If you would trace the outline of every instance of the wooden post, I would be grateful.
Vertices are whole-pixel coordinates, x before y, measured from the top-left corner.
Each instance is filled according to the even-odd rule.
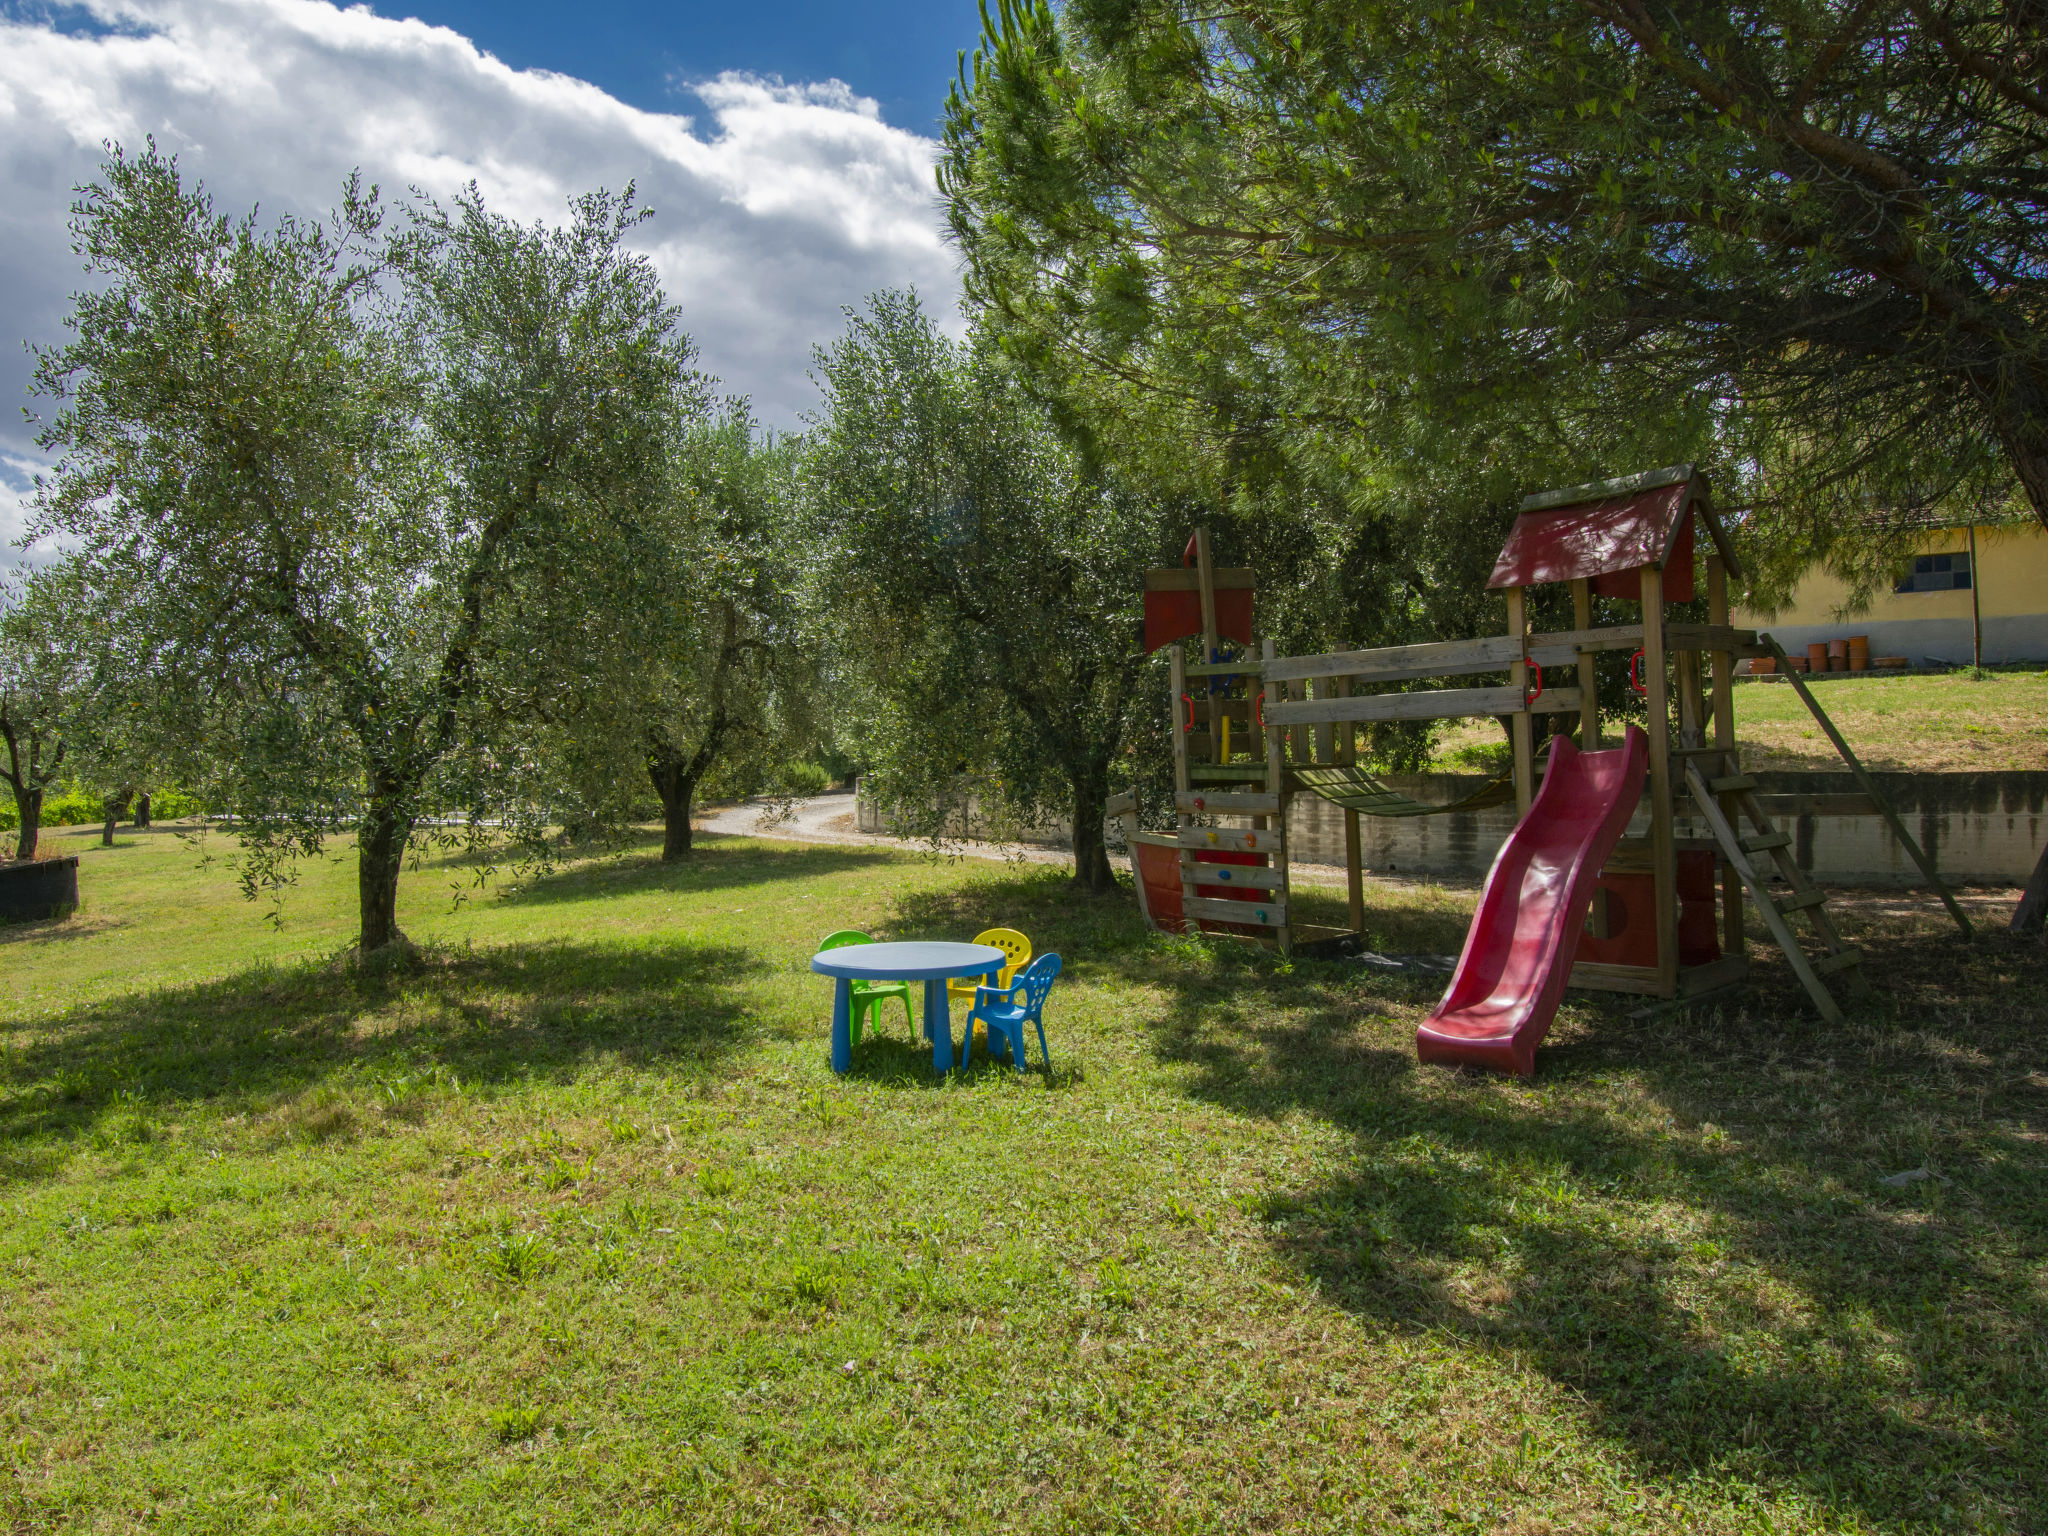
[[[1278,833],[1269,862],[1279,878],[1277,890],[1283,916],[1276,935],[1279,950],[1282,955],[1291,954],[1291,892],[1289,880],[1289,804],[1284,767],[1283,732],[1276,727],[1266,730],[1267,792],[1277,798],[1278,811],[1273,824]],[[1261,661],[1270,666],[1277,654],[1274,640],[1263,639],[1260,648]]]
[[[1595,662],[1598,654],[1596,650],[1580,649],[1577,653],[1576,679],[1581,692],[1579,747],[1585,751],[1599,750],[1600,738],[1599,711]],[[1590,579],[1580,578],[1571,582],[1575,629],[1583,631],[1592,629],[1592,596]]]
[[[1206,667],[1216,661],[1219,648],[1217,626],[1213,568],[1207,528],[1199,526],[1195,532],[1198,591],[1203,633],[1203,648],[1199,664]],[[1225,708],[1215,673],[1204,673],[1204,683],[1209,715],[1211,759],[1222,763],[1222,719]]]
[[[1343,813],[1344,818],[1349,919],[1352,932],[1364,935],[1364,908],[1362,866],[1362,845],[1360,813],[1347,808]],[[1336,761],[1343,766],[1356,766],[1356,724],[1348,722],[1342,726],[1336,742]],[[1341,698],[1349,697],[1349,679],[1341,676],[1331,679],[1334,697]]]
[[[1311,727],[1305,726],[1290,727],[1282,736],[1286,759],[1296,762],[1303,762],[1308,759]],[[1306,697],[1306,681],[1302,679],[1292,679],[1286,685],[1287,698],[1291,701],[1303,701]]]
[[[1731,651],[1712,652],[1713,692],[1713,744],[1727,755],[1723,760],[1723,773],[1730,776],[1742,772],[1736,745],[1734,714],[1734,657]],[[1738,870],[1725,859],[1722,864],[1722,947],[1724,955],[1745,956],[1744,885]],[[1720,628],[1729,624],[1730,611],[1726,565],[1716,551],[1707,556],[1709,624]],[[1724,816],[1733,825],[1740,825],[1740,811],[1732,795],[1722,795],[1718,802]]]
[[[1646,690],[1654,921],[1657,948],[1660,995],[1676,996],[1678,963],[1678,919],[1670,751],[1670,711],[1664,638],[1663,585],[1661,569],[1648,565],[1642,570],[1643,671]]]
[[[1980,593],[1980,578],[1974,520],[1968,527],[1968,546],[1972,600],[1973,654],[1973,669],[1982,670],[1982,635]]]
[[[1187,792],[1190,788],[1187,733],[1187,718],[1192,705],[1183,701],[1187,691],[1184,648],[1177,643],[1170,648],[1170,705],[1173,717],[1172,744],[1175,787],[1178,792]],[[1179,817],[1180,825],[1189,825],[1189,817],[1183,811]]]
[[[1513,764],[1518,816],[1527,814],[1534,791],[1532,716],[1525,707],[1515,712],[1511,722]],[[1523,639],[1527,633],[1526,594],[1522,587],[1511,587],[1506,589],[1509,636],[1515,639]],[[1525,695],[1528,683],[1528,669],[1525,661],[1517,660],[1510,666],[1510,684]]]

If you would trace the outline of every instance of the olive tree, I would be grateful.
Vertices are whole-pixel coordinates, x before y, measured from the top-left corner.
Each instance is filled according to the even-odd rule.
[[[689,857],[693,800],[706,780],[757,783],[806,732],[812,667],[797,626],[797,443],[760,433],[743,401],[714,414],[678,416],[662,464],[627,518],[616,519],[580,548],[574,566],[523,587],[502,616],[508,639],[500,654],[521,659],[503,683],[508,695],[523,701],[505,715],[538,720],[553,782],[585,822],[601,828],[625,821],[650,784],[663,809],[665,862]]]
[[[54,408],[38,439],[58,464],[38,490],[33,532],[72,540],[89,581],[119,601],[186,780],[238,821],[250,891],[337,831],[356,835],[362,952],[400,942],[395,900],[406,851],[423,814],[487,809],[507,766],[468,748],[484,699],[493,616],[508,590],[573,557],[577,541],[639,493],[688,374],[689,349],[648,265],[622,248],[636,214],[630,194],[580,197],[561,228],[520,227],[490,213],[473,188],[447,208],[423,202],[394,220],[355,177],[325,220],[228,218],[152,144],[138,156],[116,149],[73,206],[72,233],[94,282],[75,297],[69,342],[38,352],[36,389]]]
[[[0,768],[13,797],[18,817],[15,859],[25,861],[36,857],[44,799],[51,784],[76,767],[76,736],[90,686],[89,660],[80,640],[77,581],[71,568],[63,565],[14,573],[0,589],[0,746],[7,754]]]
[[[1022,821],[1056,813],[1072,817],[1075,882],[1093,890],[1113,883],[1102,839],[1104,805],[1140,717],[1161,704],[1145,681],[1139,602],[1144,569],[1177,555],[1191,516],[1091,471],[992,346],[949,341],[910,294],[878,295],[816,363],[825,398],[808,444],[815,594],[829,625],[837,664],[870,705],[863,744],[873,763],[872,780],[900,826],[935,833],[963,774],[991,804]]]

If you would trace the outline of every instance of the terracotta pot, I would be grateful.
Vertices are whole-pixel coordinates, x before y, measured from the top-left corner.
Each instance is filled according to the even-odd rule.
[[[1828,663],[1828,648],[1826,642],[1814,642],[1807,646],[1808,671],[1826,671]]]
[[[1870,663],[1870,659],[1866,651],[1865,653],[1852,653],[1848,658],[1848,670],[1855,672],[1860,672],[1868,670]]]
[[[1874,659],[1873,665],[1878,668],[1885,669],[1906,669],[1910,664],[1909,658],[1900,656],[1898,657],[1879,657]]]
[[[1852,657],[1861,654],[1868,655],[1870,647],[1868,636],[1850,636],[1847,641],[1847,653]]]
[[[1804,673],[1811,671],[1811,663],[1809,658],[1801,657],[1787,657],[1787,664],[1790,671]]]
[[[1750,663],[1750,675],[1754,676],[1774,674],[1776,667],[1776,661],[1774,657],[1761,657],[1752,659]]]

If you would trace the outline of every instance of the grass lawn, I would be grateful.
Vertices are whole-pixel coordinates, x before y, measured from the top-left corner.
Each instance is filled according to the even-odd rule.
[[[353,861],[311,866],[276,930],[174,837],[85,852],[80,918],[0,932],[0,1425],[0,1527],[12,1531],[1879,1531],[2048,1529],[2048,952],[1991,935],[1959,945],[1932,902],[1862,909],[1877,992],[1838,1030],[1801,1013],[1781,961],[1728,1011],[1631,1023],[1618,1005],[1569,1001],[1529,1083],[1417,1068],[1411,1035],[1437,984],[1145,935],[1126,899],[1074,899],[1057,871],[728,839],[667,870],[646,846],[456,907],[465,870],[431,864],[407,877],[402,916],[425,958],[381,977],[332,963],[350,933]],[[805,970],[816,937],[835,927],[960,938],[1000,920],[1068,959],[1047,1011],[1057,1072],[931,1081],[899,1018],[840,1081],[826,1069],[827,986]],[[1454,949],[1469,895],[1379,895],[1382,948]]]
[[[1974,678],[1966,674],[1831,678],[1812,685],[1814,694],[1866,767],[1888,771],[2048,770],[2048,671],[2001,671]],[[1783,681],[1743,682],[1735,690],[1737,733],[1746,766],[1760,769],[1842,771],[1841,761],[1794,690]],[[1438,739],[1432,766],[1440,771],[1503,771],[1509,760],[1502,728],[1488,719],[1456,723]]]

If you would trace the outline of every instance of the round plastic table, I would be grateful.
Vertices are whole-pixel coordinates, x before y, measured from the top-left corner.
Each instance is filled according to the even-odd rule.
[[[851,1068],[850,1009],[852,980],[922,980],[925,985],[925,1031],[933,1042],[935,1072],[944,1073],[953,1067],[953,1047],[946,980],[983,974],[993,983],[1009,958],[994,946],[970,943],[917,941],[848,945],[815,954],[810,969],[836,979],[831,1041],[831,1065],[837,1073]]]

